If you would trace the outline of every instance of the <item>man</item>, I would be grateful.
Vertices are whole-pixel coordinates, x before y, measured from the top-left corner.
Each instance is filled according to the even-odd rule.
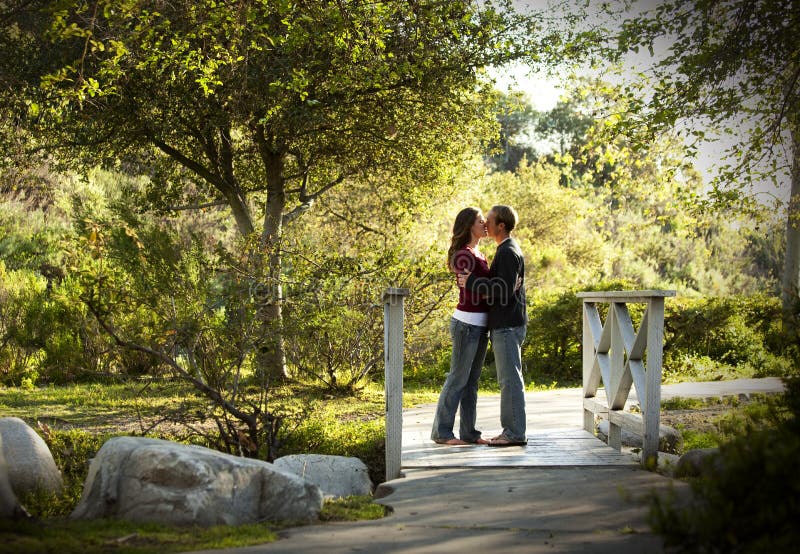
[[[525,401],[521,359],[521,346],[526,334],[527,316],[524,286],[524,259],[518,243],[509,235],[518,223],[518,217],[514,209],[508,206],[496,205],[491,208],[486,219],[488,235],[494,239],[497,245],[497,250],[490,267],[490,278],[481,278],[471,274],[459,276],[459,284],[485,297],[489,304],[488,326],[496,363],[497,376],[501,391],[501,418],[502,433],[488,442],[488,446],[515,446],[527,444]]]

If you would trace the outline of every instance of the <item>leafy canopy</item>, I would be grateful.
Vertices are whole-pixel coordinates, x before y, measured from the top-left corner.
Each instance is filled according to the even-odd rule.
[[[14,108],[25,127],[35,134],[39,148],[68,150],[60,160],[79,169],[97,163],[127,163],[126,168],[150,172],[161,206],[185,202],[222,202],[232,207],[240,232],[254,231],[251,201],[261,205],[265,191],[286,201],[286,222],[305,210],[319,195],[348,179],[379,170],[415,175],[417,183],[431,182],[442,160],[452,159],[479,134],[487,132],[485,112],[478,99],[487,82],[481,77],[482,68],[527,56],[537,35],[535,19],[515,16],[508,2],[431,1],[347,2],[269,0],[215,1],[104,0],[18,1],[0,2],[0,46],[23,53],[0,61],[0,82],[6,105]]]
[[[670,0],[658,3],[653,9],[626,18],[612,45],[616,57],[645,48],[653,55],[667,41],[669,45],[661,58],[656,58],[648,71],[648,80],[632,84],[629,90],[634,100],[630,109],[640,116],[623,130],[646,140],[686,120],[693,122],[683,128],[697,142],[714,137],[718,133],[733,137],[728,162],[720,167],[717,184],[732,185],[765,178],[776,184],[793,159],[790,133],[792,128],[797,128],[800,109],[800,43],[796,40],[800,29],[800,11],[794,0]]]

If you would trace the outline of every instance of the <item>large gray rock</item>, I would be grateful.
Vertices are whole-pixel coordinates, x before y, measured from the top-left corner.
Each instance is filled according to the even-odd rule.
[[[659,431],[659,445],[658,449],[660,452],[675,453],[679,452],[683,444],[682,436],[678,430],[666,425],[661,425]],[[643,447],[643,437],[635,433],[622,429],[621,436],[622,446]],[[608,420],[602,419],[598,425],[597,430],[598,437],[606,442],[608,441],[609,425]]]
[[[328,455],[308,454],[300,454],[281,457],[275,460],[274,465],[292,472],[317,485],[326,496],[336,498],[354,495],[368,495],[372,493],[372,483],[370,479],[367,467],[359,458]]]
[[[294,474],[263,461],[238,457],[197,446],[185,445],[162,440],[136,437],[114,437],[103,445],[91,463],[80,502],[71,515],[75,519],[84,519],[112,517],[138,522],[156,522],[184,525],[208,526],[221,524],[236,525],[266,520],[275,521],[309,521],[317,518],[324,502],[322,493],[318,487]]]
[[[28,515],[24,508],[20,505],[16,496],[11,486],[8,475],[8,470],[6,462],[2,452],[2,437],[0,437],[0,518],[13,518],[22,517]]]
[[[63,482],[61,474],[45,441],[29,426],[21,419],[14,417],[0,418],[0,438],[2,442],[2,452],[8,468],[8,478],[14,492],[18,496],[37,490],[53,494],[61,493]]]

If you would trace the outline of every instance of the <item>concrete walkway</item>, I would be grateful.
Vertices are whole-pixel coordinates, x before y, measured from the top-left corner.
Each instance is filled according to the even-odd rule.
[[[580,388],[527,393],[529,446],[497,449],[483,446],[449,447],[434,444],[428,439],[434,408],[433,404],[404,411],[403,462],[404,477],[382,484],[376,492],[377,501],[391,508],[391,515],[380,520],[351,523],[319,524],[285,530],[281,540],[265,545],[225,550],[227,554],[264,553],[311,553],[340,554],[357,552],[418,554],[431,553],[459,554],[484,552],[521,553],[557,552],[594,553],[657,553],[665,551],[660,538],[649,531],[645,499],[649,493],[664,494],[672,489],[680,496],[688,493],[686,484],[641,469],[628,459],[618,459],[619,463],[569,464],[570,451],[562,452],[554,462],[537,456],[537,450],[559,450],[552,443],[588,439],[582,436],[582,408]],[[708,383],[688,383],[662,386],[662,399],[674,397],[706,397],[779,392],[784,388],[779,379],[749,379]],[[493,395],[479,398],[479,426],[488,437],[498,432],[499,397]],[[595,448],[608,454],[609,448],[589,435]]]

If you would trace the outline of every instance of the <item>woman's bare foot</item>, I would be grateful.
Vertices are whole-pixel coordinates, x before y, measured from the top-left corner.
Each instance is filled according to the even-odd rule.
[[[438,439],[434,440],[435,443],[445,445],[465,445],[470,444],[465,441],[455,438],[450,439]]]

